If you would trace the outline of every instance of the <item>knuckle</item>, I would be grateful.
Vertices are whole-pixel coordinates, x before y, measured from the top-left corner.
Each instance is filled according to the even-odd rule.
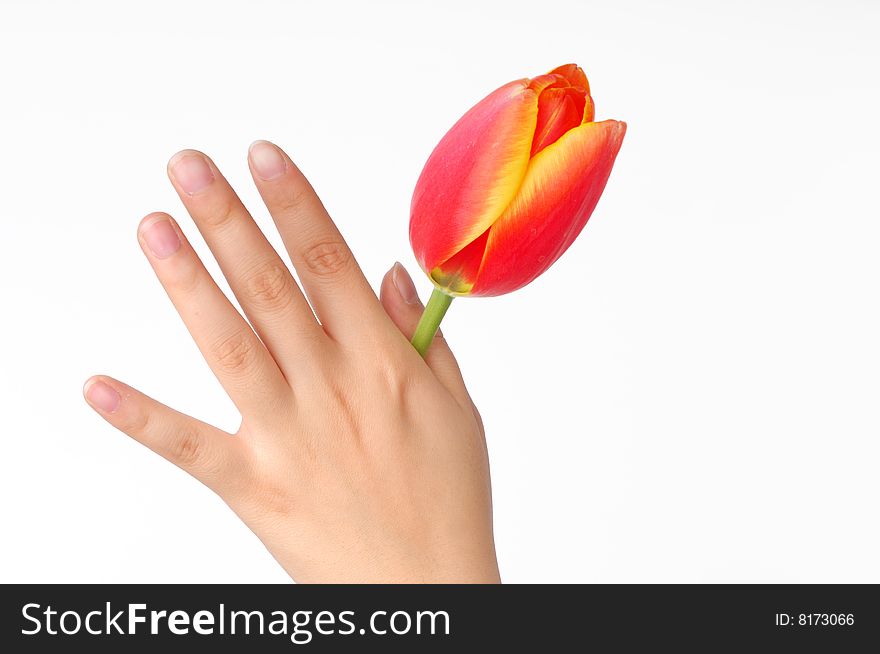
[[[224,198],[205,211],[202,221],[204,225],[212,229],[217,230],[225,228],[233,222],[240,212],[237,203],[228,198]]]
[[[254,344],[245,332],[239,331],[225,336],[216,341],[211,348],[213,358],[224,371],[230,373],[238,372],[248,367],[254,355]]]
[[[303,188],[295,188],[284,194],[276,200],[278,208],[282,214],[293,216],[302,212],[309,204],[315,196],[311,187],[307,186]]]
[[[338,276],[347,270],[352,260],[351,255],[346,245],[340,239],[331,239],[318,242],[303,251],[303,260],[309,271],[317,276],[330,278]]]
[[[249,297],[262,308],[269,310],[281,310],[287,307],[293,298],[293,279],[286,267],[279,262],[270,262],[259,265],[247,279],[247,284]]]
[[[261,512],[268,517],[289,516],[294,513],[297,502],[295,495],[287,486],[274,482],[260,480],[253,484],[247,492],[247,497],[256,505],[260,507]]]
[[[151,412],[144,410],[137,410],[119,427],[126,433],[133,436],[141,438],[149,434],[153,430]]]
[[[176,294],[187,295],[195,294],[201,282],[201,272],[198,266],[193,264],[193,262],[186,262],[187,265],[179,267],[174,274],[168,285]]]
[[[168,446],[168,456],[174,463],[184,468],[190,468],[204,463],[204,442],[200,434],[193,430],[188,428],[184,428],[170,435]]]

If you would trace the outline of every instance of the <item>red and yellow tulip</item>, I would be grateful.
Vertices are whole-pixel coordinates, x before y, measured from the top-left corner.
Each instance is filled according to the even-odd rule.
[[[624,122],[610,120],[594,123],[594,106],[587,79],[581,67],[570,63],[531,79],[522,79],[504,85],[475,105],[449,130],[430,155],[416,185],[411,205],[410,240],[419,264],[444,296],[487,296],[505,294],[531,282],[560,257],[584,228],[607,182],[626,129]]]

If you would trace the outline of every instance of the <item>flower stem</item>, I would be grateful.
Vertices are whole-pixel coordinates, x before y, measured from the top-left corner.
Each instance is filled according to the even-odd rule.
[[[424,356],[434,337],[444,316],[454,297],[435,288],[421,317],[411,341],[412,344],[422,357]]]

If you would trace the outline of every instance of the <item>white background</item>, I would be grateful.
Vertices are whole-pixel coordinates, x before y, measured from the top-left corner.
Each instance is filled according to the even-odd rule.
[[[879,581],[880,358],[878,160],[880,149],[880,4],[873,2],[398,2],[151,2],[145,3],[1,2],[0,10],[0,232],[2,449],[0,453],[0,582],[284,581],[287,577],[247,528],[208,489],[103,422],[81,400],[81,384],[92,373],[110,373],[177,408],[231,430],[238,417],[190,340],[139,250],[134,229],[152,209],[172,212],[209,257],[165,176],[166,160],[186,146],[212,155],[281,247],[246,172],[246,147],[255,138],[270,138],[286,148],[310,177],[374,284],[397,258],[414,272],[422,294],[431,287],[415,266],[406,233],[412,187],[431,148],[463,111],[500,84],[574,61],[589,75],[599,118],[625,119],[630,127],[606,191],[582,237],[548,273],[520,292],[502,298],[457,300],[444,325],[486,424],[492,463],[497,545],[503,577],[509,582]]]

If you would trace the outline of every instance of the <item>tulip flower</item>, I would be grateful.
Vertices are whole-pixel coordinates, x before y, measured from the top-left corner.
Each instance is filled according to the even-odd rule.
[[[423,355],[454,296],[492,296],[511,292],[531,282],[557,260],[581,232],[599,200],[624,137],[626,124],[612,119],[594,123],[594,106],[587,79],[581,67],[570,63],[531,79],[522,79],[504,85],[475,105],[449,130],[430,155],[417,182],[411,204],[410,241],[419,264],[436,286],[412,342]]]

